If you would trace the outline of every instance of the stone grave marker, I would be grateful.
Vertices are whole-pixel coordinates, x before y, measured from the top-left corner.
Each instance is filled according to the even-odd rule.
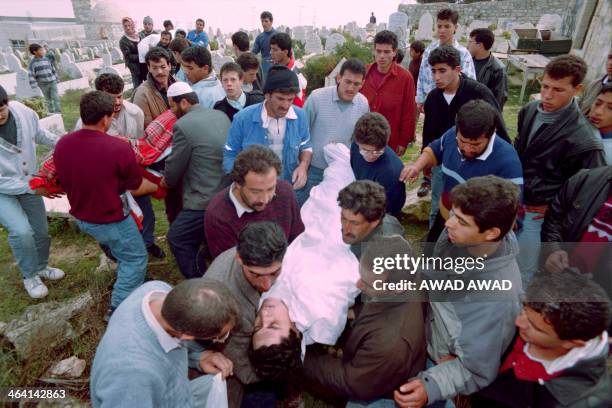
[[[335,52],[337,46],[341,46],[344,45],[345,41],[346,41],[343,35],[338,33],[334,33],[329,36],[329,37],[326,42],[325,49],[325,53],[329,54]]]
[[[553,31],[557,33],[561,33],[561,29],[563,20],[561,16],[557,14],[543,14],[537,23],[536,27],[541,30],[549,30]]]
[[[415,40],[420,40],[431,41],[433,38],[433,25],[434,23],[432,15],[428,12],[425,12],[419,20],[419,24],[415,36]]]
[[[103,66],[109,66],[109,67],[113,65],[113,59],[111,54],[109,51],[105,50],[102,54]]]
[[[21,69],[23,69],[21,62],[14,54],[5,54],[6,64],[11,71],[13,72],[17,72]]]
[[[314,33],[306,39],[305,50],[307,54],[321,54],[323,53],[323,49],[320,37]]]

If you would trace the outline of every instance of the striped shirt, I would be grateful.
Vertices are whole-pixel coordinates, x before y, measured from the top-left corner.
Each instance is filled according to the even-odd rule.
[[[416,90],[416,103],[424,103],[429,92],[435,88],[435,82],[433,78],[430,65],[428,61],[429,56],[432,51],[440,46],[439,40],[436,40],[429,45],[423,53]],[[458,43],[459,42],[455,38],[452,46],[460,53],[461,61],[461,72],[465,75],[475,80],[477,79],[474,65],[472,57],[467,49]]]
[[[304,108],[308,118],[313,149],[313,153],[311,165],[320,169],[325,169],[328,165],[325,159],[323,151],[324,146],[330,143],[342,143],[350,148],[354,128],[357,121],[361,116],[369,111],[368,99],[362,94],[358,92],[350,102],[346,102],[339,98],[336,86],[327,86],[313,91],[306,101]]]
[[[28,67],[29,75],[29,79],[31,87],[34,88],[40,83],[48,83],[57,81],[57,77],[55,69],[50,61],[46,58],[33,58],[30,62]]]

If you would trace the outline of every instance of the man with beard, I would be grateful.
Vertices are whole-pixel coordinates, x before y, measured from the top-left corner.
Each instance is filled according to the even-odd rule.
[[[464,104],[457,113],[456,125],[424,148],[423,152],[416,162],[406,165],[400,176],[401,181],[414,181],[425,167],[441,166],[443,178],[443,186],[436,220],[430,229],[427,242],[436,242],[450,213],[450,192],[452,188],[474,177],[492,175],[507,179],[522,187],[523,179],[520,159],[512,146],[495,133],[496,113],[495,109],[485,101],[477,99]]]
[[[171,74],[174,74],[179,67],[177,62],[172,51],[170,50],[169,46],[172,40],[172,33],[169,31],[162,31],[160,34],[160,40],[156,46],[163,48],[168,53],[170,57],[170,61],[172,68]]]
[[[226,178],[222,168],[223,149],[230,122],[224,113],[200,106],[196,94],[189,85],[183,82],[177,82],[168,88],[168,97],[171,109],[178,119],[173,128],[172,154],[167,158],[162,186],[173,188],[183,183],[183,208],[172,223],[168,232],[168,242],[182,273],[187,279],[202,276],[206,268],[203,256],[200,256],[200,248],[205,239],[204,231],[202,227],[207,206],[216,192],[226,185]]]
[[[230,186],[217,193],[210,203],[205,215],[205,232],[209,250],[213,258],[236,245],[239,232],[244,225],[256,221],[269,221],[276,222],[283,230],[289,243],[304,231],[304,225],[301,219],[300,212],[292,186],[286,181],[278,178],[281,171],[281,161],[271,149],[255,143],[242,151],[234,160],[232,170],[230,175],[233,182]]]

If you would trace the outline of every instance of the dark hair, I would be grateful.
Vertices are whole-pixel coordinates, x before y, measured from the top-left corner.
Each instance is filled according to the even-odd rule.
[[[582,83],[587,72],[587,65],[583,59],[577,56],[571,55],[561,55],[549,61],[544,70],[544,74],[555,80],[559,80],[571,76],[572,78],[572,85],[575,87]]]
[[[247,33],[240,31],[238,31],[233,34],[232,34],[231,38],[232,44],[236,46],[240,51],[245,52],[249,50],[249,38]]]
[[[177,29],[176,31],[175,29],[175,39],[176,37],[176,36],[180,34],[181,35],[184,37],[186,37],[187,34],[186,34],[185,30],[181,29]]]
[[[191,335],[199,339],[211,339],[219,335],[225,326],[229,324],[234,325],[239,322],[239,306],[234,296],[223,282],[207,278],[199,278],[182,281],[167,294],[162,305],[161,314],[171,327],[181,333]]]
[[[39,49],[44,48],[40,45],[35,43],[29,45],[29,51],[32,55],[33,54],[39,50]]]
[[[1,86],[0,87],[0,106],[4,106],[8,104],[8,95],[5,89]]]
[[[83,94],[80,99],[80,117],[84,125],[96,125],[106,116],[112,116],[114,109],[114,98],[109,94],[105,92],[96,90]]]
[[[286,251],[288,243],[283,229],[277,223],[268,221],[263,221],[259,222],[251,222],[245,225],[241,230],[238,237],[237,251],[243,263],[247,266],[267,267],[276,261],[282,261]]]
[[[187,40],[183,38],[175,38],[169,43],[168,47],[171,51],[180,53],[184,50],[190,46],[188,40]]]
[[[206,48],[198,46],[195,46],[187,48],[181,52],[181,60],[184,62],[191,62],[195,63],[199,67],[208,66],[209,71],[212,71],[212,60],[210,52]]]
[[[288,57],[292,57],[292,42],[291,38],[288,34],[281,32],[277,32],[270,37],[270,45],[274,44],[278,46],[282,50],[288,50]]]
[[[612,82],[608,82],[607,84],[603,85],[599,92],[598,91],[598,95],[602,95],[603,94],[612,92]]]
[[[262,346],[257,349],[249,348],[249,358],[258,377],[264,380],[272,381],[281,379],[296,370],[300,370],[302,366],[301,353],[301,340],[294,330],[290,329],[289,335],[282,339],[280,343],[268,346]]]
[[[368,112],[361,116],[356,123],[353,133],[353,139],[358,143],[365,144],[373,146],[377,149],[383,149],[387,144],[391,131],[389,124],[384,116],[375,112]]]
[[[496,227],[500,229],[500,234],[497,240],[501,240],[512,228],[518,211],[520,191],[519,187],[510,181],[499,177],[490,175],[468,179],[467,181],[454,187],[450,192],[452,206],[460,208],[463,213],[473,217],[481,233],[488,229]]]
[[[260,20],[263,19],[270,19],[268,20],[273,21],[273,17],[270,11],[265,11],[260,14]]]
[[[160,33],[160,37],[166,35],[170,36],[171,40],[172,38],[172,33],[168,31],[165,30]]]
[[[340,207],[351,211],[356,214],[361,214],[369,222],[380,220],[384,217],[386,209],[387,201],[384,188],[379,184],[373,181],[367,180],[359,180],[351,183],[340,191],[337,200]]]
[[[365,66],[362,61],[356,58],[348,58],[342,65],[340,69],[340,76],[342,76],[347,70],[355,74],[361,75],[365,78],[366,71]]]
[[[199,103],[199,98],[196,92],[189,92],[191,93],[187,93],[171,97],[174,102],[174,103],[179,104],[183,99],[187,101],[190,105],[194,105]]]
[[[148,67],[150,61],[155,62],[159,62],[163,59],[165,59],[167,64],[170,65],[170,57],[168,53],[164,48],[160,47],[153,47],[146,53],[145,57],[145,61]]]
[[[611,324],[611,305],[609,297],[601,287],[586,275],[573,268],[567,268],[560,272],[551,273],[545,272],[540,272],[535,275],[526,291],[524,305],[540,314],[547,323],[553,326],[555,332],[560,340],[589,340],[599,335]]]
[[[388,30],[384,30],[377,33],[374,38],[374,44],[389,44],[391,45],[393,50],[397,49],[398,45],[398,40],[396,34],[393,32]]]
[[[421,41],[415,41],[410,44],[410,48],[419,53],[419,54],[423,54],[423,53],[425,50],[425,44]]]
[[[478,28],[473,30],[472,30],[469,36],[474,38],[474,41],[482,44],[485,50],[490,50],[493,44],[495,39],[494,34],[490,29],[486,28]]]
[[[239,153],[234,162],[230,175],[233,181],[242,186],[245,182],[245,177],[250,171],[258,174],[267,174],[272,168],[276,170],[277,174],[281,176],[281,162],[278,156],[269,148],[262,145],[251,145],[241,152]]]
[[[405,54],[403,50],[401,49],[397,49],[395,58],[395,62],[398,64],[401,64],[405,56]]]
[[[455,25],[458,23],[459,15],[457,11],[450,9],[446,8],[439,11],[438,12],[436,18],[438,20],[449,20]]]
[[[168,26],[169,25],[173,27],[174,26],[171,20],[164,20],[163,22],[163,26],[164,28]]]
[[[201,18],[197,18],[195,21],[196,23],[199,22],[205,23],[205,21]]]
[[[238,57],[236,61],[241,67],[245,71],[253,69],[259,69],[260,63],[258,59],[255,55],[250,52],[245,52]]]
[[[480,99],[476,99],[468,102],[461,107],[458,112],[456,118],[456,122],[457,130],[463,137],[474,140],[480,138],[483,134],[489,139],[494,132],[496,127],[496,121],[497,115],[495,109],[488,103]]]
[[[219,75],[222,80],[222,78],[224,73],[227,72],[236,72],[239,76],[240,79],[242,79],[244,72],[239,64],[238,64],[234,62],[227,62],[221,67]]]
[[[433,67],[433,65],[442,63],[449,65],[453,69],[461,65],[461,58],[459,53],[453,46],[447,45],[442,45],[430,52],[428,59],[429,64]]]
[[[119,94],[123,92],[124,88],[124,83],[123,79],[119,75],[112,73],[101,73],[95,80],[95,89],[97,90],[106,92],[112,94]]]

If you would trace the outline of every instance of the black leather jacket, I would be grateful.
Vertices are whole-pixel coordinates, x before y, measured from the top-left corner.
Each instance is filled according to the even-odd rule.
[[[491,54],[488,60],[478,73],[477,76],[477,81],[485,85],[490,89],[502,110],[505,103],[508,97],[508,87],[506,69],[503,63]]]
[[[524,203],[528,205],[545,205],[551,202],[558,191],[567,180],[581,169],[601,167],[606,164],[603,148],[600,138],[580,111],[576,102],[572,102],[570,109],[559,119],[534,135],[528,143],[529,134],[535,118],[539,101],[533,101],[522,108],[518,117],[518,135],[515,141],[515,147],[522,163],[524,176]]]

